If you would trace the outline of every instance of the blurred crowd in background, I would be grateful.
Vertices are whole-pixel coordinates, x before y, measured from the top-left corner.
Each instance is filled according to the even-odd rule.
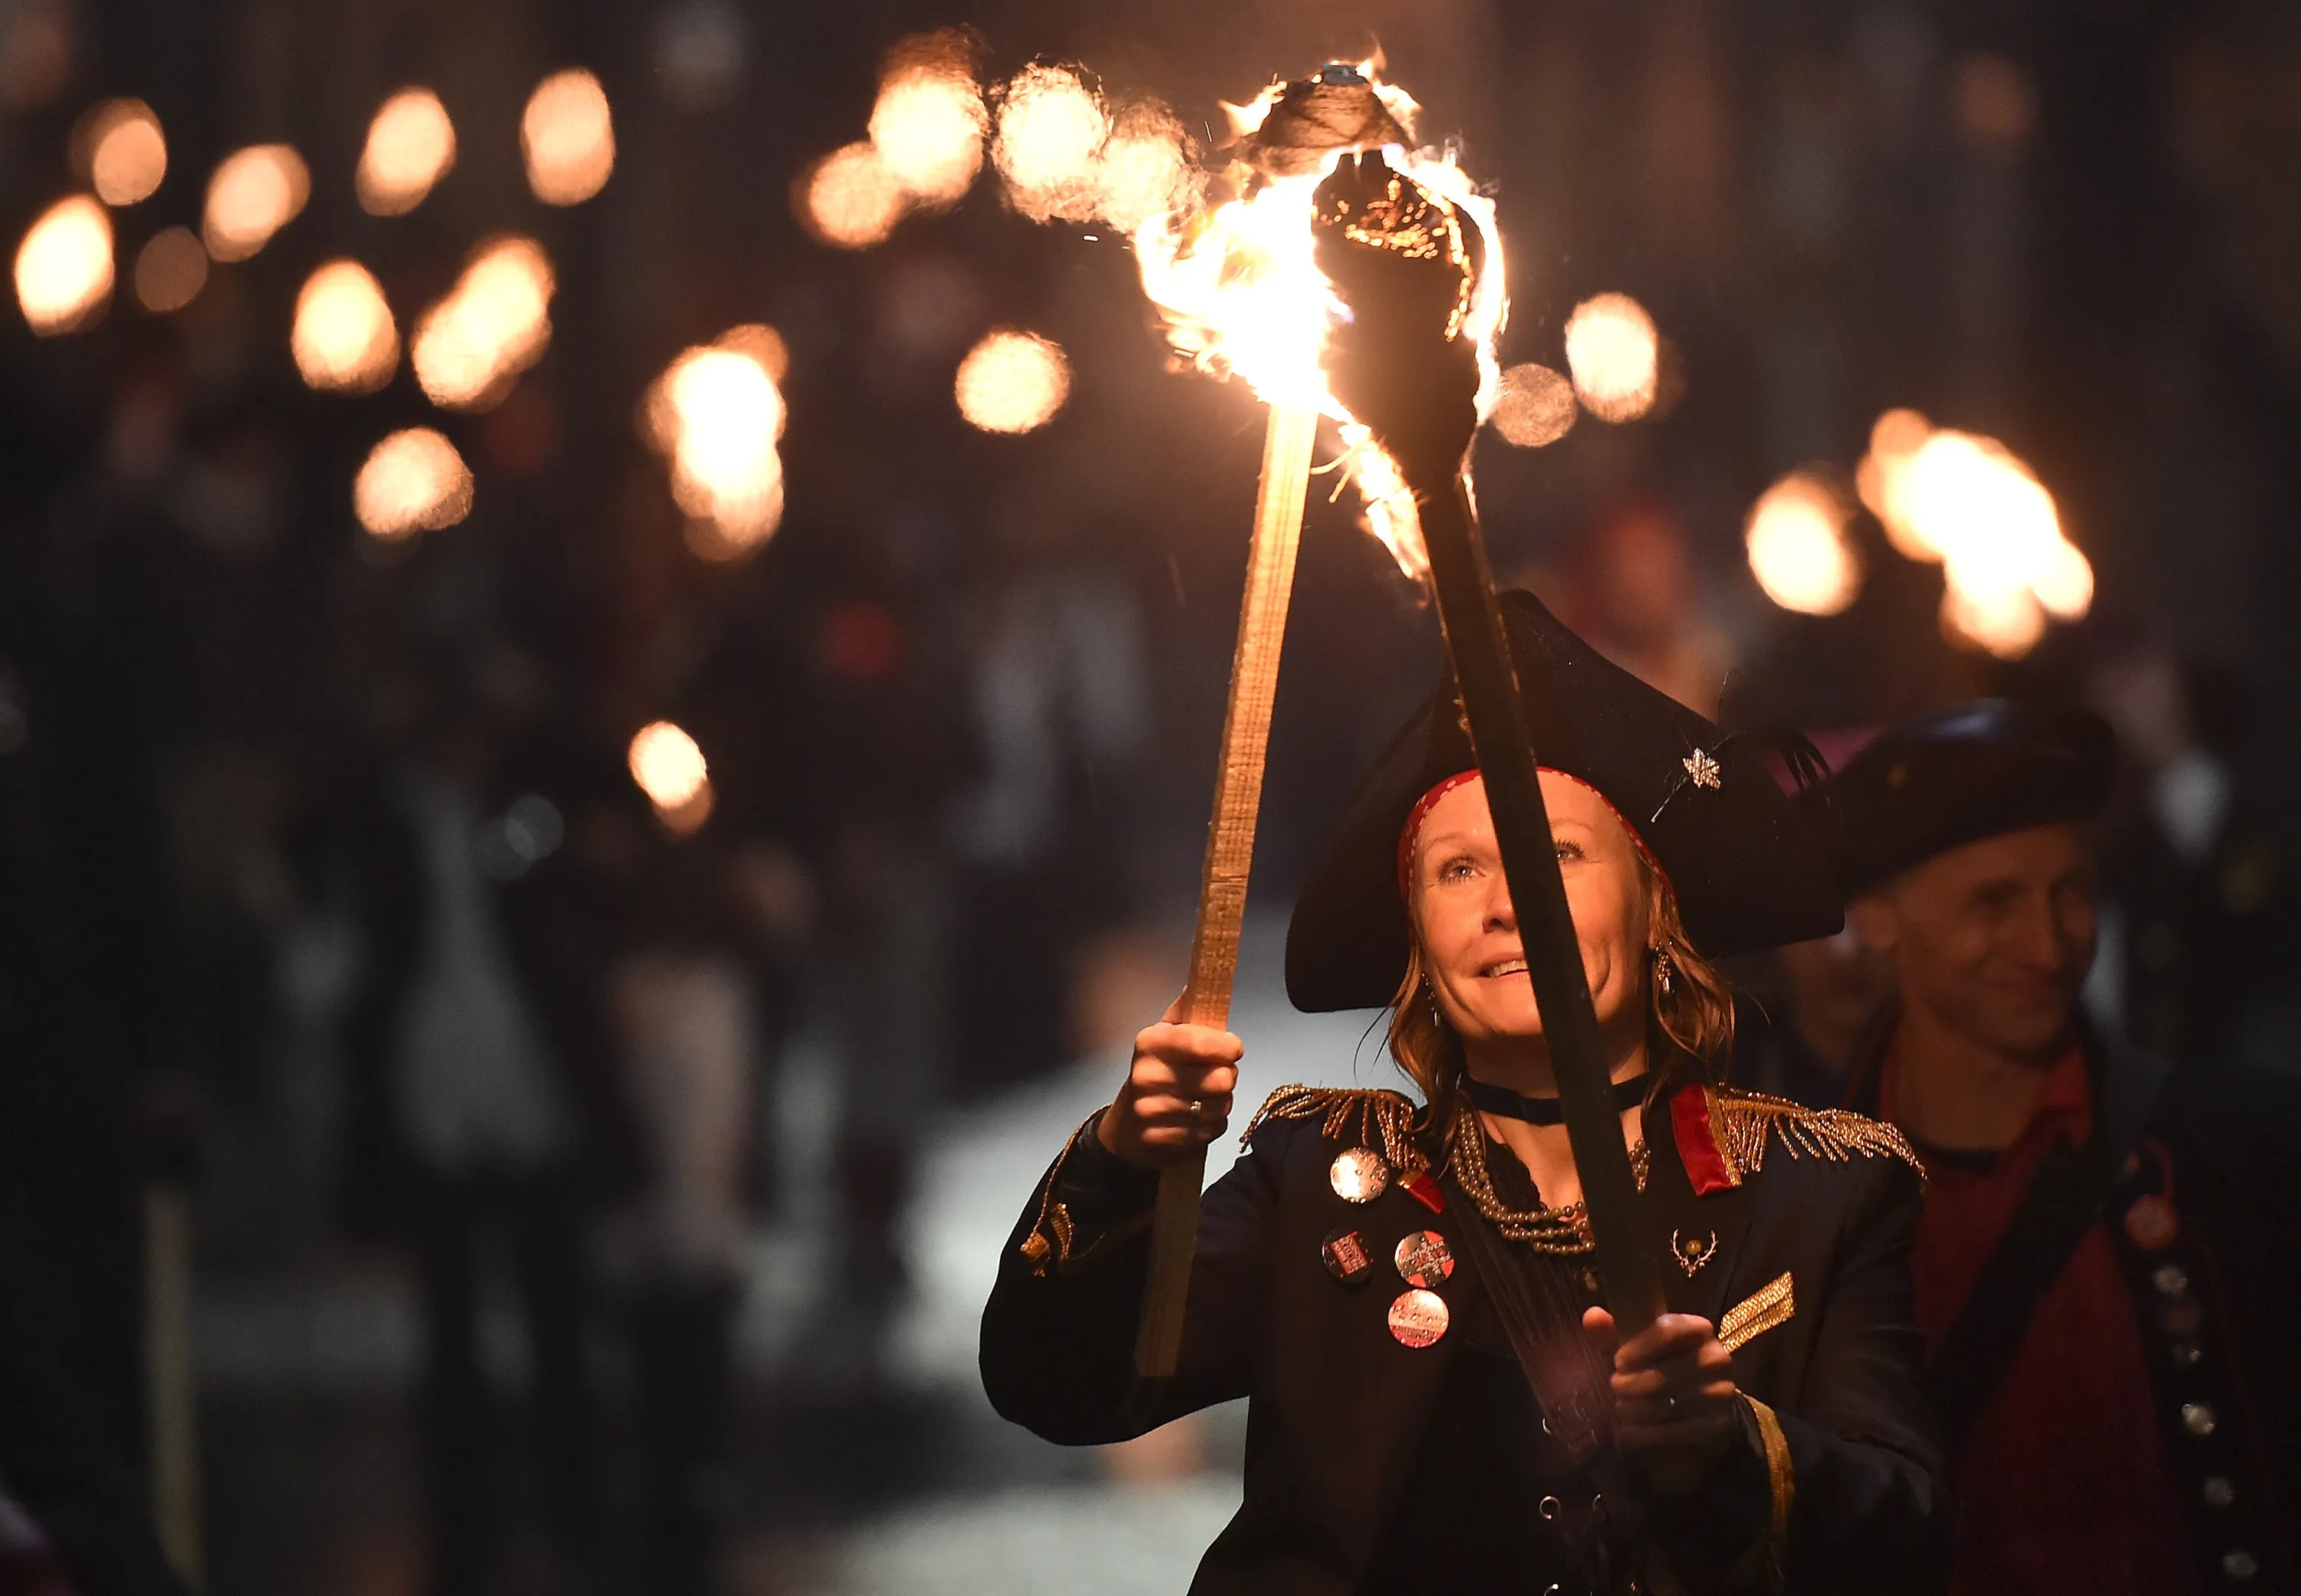
[[[1373,44],[1497,202],[1512,275],[1505,365],[1566,371],[1575,307],[1627,294],[1650,320],[1644,402],[1481,439],[1477,489],[1495,566],[1646,680],[1729,725],[1797,726],[1839,756],[1875,725],[1984,690],[2093,705],[2118,727],[2126,765],[2104,854],[2109,921],[2092,1006],[2150,1048],[2295,1067],[2294,877],[2301,574],[2301,21],[2260,4],[1490,0],[805,7],[752,0],[0,0],[0,214],[19,235],[90,183],[90,107],[132,98],[165,130],[165,179],[104,214],[118,266],[103,303],[0,326],[0,1383],[46,1392],[39,1423],[0,1425],[1,1560],[26,1589],[163,1590],[104,1526],[149,1511],[178,1569],[215,1592],[802,1589],[796,1574],[726,1550],[951,1483],[949,1404],[891,1374],[885,1341],[910,1288],[917,1162],[953,1116],[1101,1052],[1159,1013],[1179,983],[1259,452],[1252,396],[1169,369],[1119,232],[1022,216],[997,185],[858,230],[822,213],[819,163],[867,128],[891,49],[926,29],[972,27],[971,69],[994,86],[1033,59],[1086,62],[1109,96],[1155,95],[1202,149],[1222,141],[1219,102]],[[1278,703],[1255,902],[1279,909],[1378,736],[1434,678],[1435,623],[1350,501],[1314,491]],[[2089,566],[2089,597],[1989,639],[1944,623],[1942,556],[1914,557],[1859,472],[1904,409],[2013,452]],[[315,267],[355,258],[410,333],[489,240],[515,234],[548,255],[548,323],[475,400],[445,401],[418,363],[369,382],[318,382],[289,336]],[[719,524],[680,488],[649,396],[685,350],[754,349],[782,423],[774,511]],[[1766,1089],[1828,1102],[1882,979],[1845,940],[1748,968],[1744,1073]],[[1067,386],[1024,432],[969,424],[953,388],[963,357],[1000,326],[1058,346]],[[379,105],[414,85],[453,118],[454,164],[397,214],[354,181]],[[585,71],[613,120],[605,167],[571,198],[536,176],[536,86]],[[236,149],[293,148],[308,190],[247,255],[217,232],[208,175]],[[1820,485],[1836,586],[1817,599],[1758,569],[1755,506],[1786,480]],[[380,439],[419,427],[448,440],[450,488],[396,522],[354,498]]]

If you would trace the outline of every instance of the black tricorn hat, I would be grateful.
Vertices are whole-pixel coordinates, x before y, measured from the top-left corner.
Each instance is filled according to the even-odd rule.
[[[2115,765],[2115,740],[2107,722],[2086,711],[2042,709],[2003,699],[1981,699],[1927,715],[1882,731],[1826,784],[1827,800],[1838,816],[1836,851],[1838,873],[1848,896],[1862,893],[1918,864],[1970,842],[2038,825],[2091,821],[2103,808]]]
[[[1670,881],[1689,940],[1707,957],[1832,934],[1842,925],[1842,910],[1823,841],[1747,740],[1727,738],[1717,726],[1602,657],[1525,591],[1502,593],[1500,606],[1538,761],[1593,786],[1620,814]],[[1384,1006],[1394,998],[1407,965],[1410,932],[1397,872],[1401,832],[1419,798],[1440,781],[1475,766],[1450,673],[1383,750],[1325,848],[1293,914],[1286,950],[1286,985],[1294,1007],[1311,1013]],[[1523,691],[1535,679],[1548,691]]]

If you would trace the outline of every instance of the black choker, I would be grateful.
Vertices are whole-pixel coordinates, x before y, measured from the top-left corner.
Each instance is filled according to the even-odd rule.
[[[1482,1111],[1540,1125],[1558,1125],[1565,1122],[1560,1099],[1554,1097],[1529,1098],[1503,1087],[1465,1077],[1464,1087],[1472,1103]],[[1636,1107],[1644,1102],[1652,1075],[1644,1073],[1613,1083],[1611,1091],[1617,1111]]]

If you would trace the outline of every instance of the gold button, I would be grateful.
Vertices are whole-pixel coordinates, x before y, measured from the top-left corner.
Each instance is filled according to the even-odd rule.
[[[2230,1507],[2236,1498],[2233,1483],[2225,1477],[2217,1475],[2206,1478],[2203,1484],[2203,1498],[2210,1507],[2219,1509]]]
[[[2166,1298],[2178,1298],[2185,1294],[2188,1287],[2188,1278],[2184,1271],[2176,1265],[2168,1264],[2160,1266],[2153,1273],[2152,1279],[2156,1290]]]
[[[2215,1413],[2210,1405],[2203,1403],[2184,1404],[2181,1412],[2181,1418],[2185,1428],[2192,1434],[2200,1437],[2209,1436],[2215,1431],[2217,1422]]]
[[[2239,1583],[2250,1580],[2258,1571],[2257,1560],[2250,1552],[2243,1549],[2237,1549],[2224,1555],[2222,1560],[2222,1572],[2230,1581]]]

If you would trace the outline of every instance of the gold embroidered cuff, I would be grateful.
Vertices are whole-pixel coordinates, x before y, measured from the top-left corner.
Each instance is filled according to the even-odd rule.
[[[1019,1249],[1036,1276],[1043,1277],[1050,1268],[1066,1270],[1090,1258],[1110,1245],[1150,1228],[1151,1215],[1147,1211],[1082,1238],[1069,1207],[1056,1196],[1065,1169],[1102,1111],[1099,1110],[1075,1129],[1047,1172],[1040,1191],[1038,1212]]]

